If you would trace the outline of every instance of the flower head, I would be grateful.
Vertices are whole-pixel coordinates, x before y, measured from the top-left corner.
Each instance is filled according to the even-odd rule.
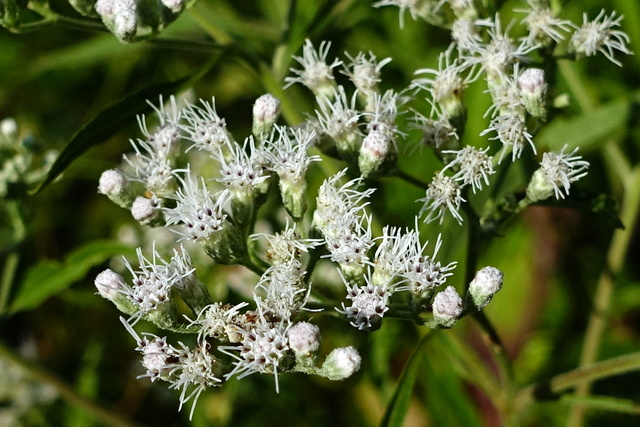
[[[586,12],[583,16],[583,25],[573,34],[570,44],[571,49],[579,56],[594,56],[597,52],[601,52],[605,57],[618,66],[622,65],[614,56],[616,50],[625,54],[632,54],[627,45],[630,41],[628,36],[625,32],[616,29],[620,26],[623,16],[616,16],[616,12],[612,12],[610,16],[606,16],[604,8],[593,21],[589,21]]]
[[[589,163],[576,154],[577,148],[569,153],[565,153],[567,146],[565,145],[559,153],[549,152],[543,154],[543,158],[540,164],[540,168],[535,172],[527,189],[527,194],[532,201],[536,201],[545,199],[553,194],[558,199],[564,198],[569,194],[569,190],[572,183],[587,175],[587,170]]]
[[[461,224],[463,219],[459,212],[461,203],[465,201],[462,197],[460,185],[451,177],[444,174],[441,170],[434,177],[432,181],[429,185],[424,198],[416,200],[424,203],[420,213],[420,217],[425,211],[429,211],[423,222],[431,222],[437,220],[441,223],[444,217],[445,212],[449,211],[454,218]]]
[[[463,149],[456,151],[444,151],[445,154],[455,154],[456,158],[445,166],[444,170],[452,168],[456,171],[453,177],[455,181],[460,182],[462,186],[471,185],[474,193],[478,190],[482,189],[483,181],[485,185],[489,185],[488,176],[494,173],[492,159],[487,153],[489,148],[481,149],[467,145]]]
[[[297,77],[285,77],[286,87],[290,86],[295,83],[300,83],[307,87],[317,96],[330,96],[335,86],[334,78],[332,70],[343,63],[336,58],[331,64],[327,64],[327,58],[331,43],[325,41],[321,42],[319,49],[316,51],[311,41],[306,38],[303,48],[303,53],[301,57],[293,57],[302,66],[303,70],[290,69]]]

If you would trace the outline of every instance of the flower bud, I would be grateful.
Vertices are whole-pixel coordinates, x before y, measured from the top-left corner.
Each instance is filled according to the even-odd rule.
[[[383,168],[383,164],[388,165],[395,162],[397,156],[393,147],[393,143],[386,132],[372,130],[363,140],[358,159],[358,164],[360,171],[362,177],[367,177]]]
[[[320,331],[318,327],[308,322],[298,322],[288,330],[288,334],[289,346],[295,354],[297,359],[309,359],[314,360],[317,352],[318,352],[321,340]]]
[[[539,118],[545,118],[547,113],[546,109],[547,103],[547,89],[548,87],[545,81],[545,75],[543,69],[530,68],[525,70],[518,79],[518,83],[521,90],[521,97],[527,111],[531,116]]]
[[[501,289],[503,281],[503,273],[498,269],[493,267],[487,266],[478,271],[474,279],[470,282],[468,291],[475,306],[479,311],[490,303],[494,295]]]
[[[120,171],[113,169],[103,172],[100,178],[98,188],[99,192],[107,196],[112,201],[119,206],[127,209],[131,208],[135,198],[135,195],[131,186],[127,179]]]
[[[129,315],[132,315],[138,311],[138,308],[128,299],[124,293],[128,287],[123,277],[119,274],[110,269],[107,269],[97,275],[94,281],[97,290],[100,296],[110,301],[122,312]]]
[[[143,225],[152,226],[157,226],[162,224],[164,220],[162,213],[160,200],[155,197],[149,198],[138,196],[133,202],[131,206],[131,212],[133,217]]]
[[[349,346],[351,347],[338,348],[334,349],[327,357],[318,373],[323,376],[332,380],[343,380],[359,370],[361,363],[361,358],[355,347]]]
[[[273,125],[277,120],[280,114],[280,100],[271,94],[265,94],[256,99],[253,108],[253,135],[257,138],[270,132]]]
[[[458,319],[462,313],[463,306],[462,303],[462,299],[453,287],[449,286],[443,291],[438,293],[435,297],[432,306],[433,315],[436,323],[444,328],[450,328]]]
[[[550,181],[546,177],[542,169],[539,169],[534,172],[526,190],[526,194],[531,203],[547,199],[554,195],[554,187]]]

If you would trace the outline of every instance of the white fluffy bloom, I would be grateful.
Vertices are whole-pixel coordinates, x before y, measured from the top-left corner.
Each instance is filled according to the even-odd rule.
[[[332,69],[342,64],[342,61],[336,59],[330,64],[327,63],[327,58],[331,43],[326,41],[322,41],[317,52],[311,41],[306,38],[303,48],[303,53],[301,57],[296,56],[292,57],[302,66],[303,70],[290,69],[297,77],[285,77],[286,88],[295,83],[300,83],[307,87],[317,96],[330,96],[335,85]]]
[[[189,105],[185,110],[184,114],[187,124],[181,125],[181,129],[186,133],[186,139],[191,140],[193,144],[188,150],[195,148],[217,154],[221,147],[226,146],[233,140],[227,130],[225,120],[218,115],[215,106],[215,98],[212,98],[211,102],[200,100],[202,106]]]
[[[492,159],[487,153],[489,147],[482,149],[467,145],[463,149],[456,151],[444,151],[445,154],[455,154],[456,156],[454,160],[447,164],[444,170],[448,169],[452,169],[456,170],[453,179],[458,182],[460,182],[462,186],[471,185],[474,193],[478,190],[482,189],[483,183],[489,185],[488,176],[494,173]]]
[[[392,61],[390,57],[379,61],[373,53],[369,52],[369,57],[360,51],[355,57],[347,56],[351,62],[346,66],[342,72],[351,79],[357,90],[366,95],[370,95],[377,91],[377,85],[381,80],[380,76],[382,67]]]
[[[184,239],[208,241],[221,230],[227,216],[223,209],[229,201],[230,195],[228,190],[212,194],[207,187],[203,178],[199,181],[187,174],[182,186],[176,193],[176,206],[172,208],[166,208],[165,212],[168,225],[180,224],[181,226],[178,232]]]
[[[463,219],[459,212],[461,203],[466,201],[462,197],[460,185],[451,177],[446,175],[440,170],[433,178],[426,191],[425,197],[417,200],[424,203],[419,215],[422,216],[423,212],[428,212],[424,222],[430,222],[438,220],[441,225],[445,212],[448,210],[458,223],[462,223]]]
[[[177,108],[175,96],[171,96],[167,107],[164,105],[162,97],[159,98],[159,106],[156,106],[147,99],[147,102],[154,110],[159,121],[158,125],[152,132],[148,129],[145,116],[141,115],[137,116],[137,120],[142,133],[147,138],[147,142],[154,150],[159,155],[163,157],[169,157],[174,154],[179,147],[180,135],[179,123],[181,118],[181,110]]]
[[[404,258],[405,263],[401,277],[403,278],[402,285],[395,288],[396,291],[408,291],[420,298],[427,298],[435,288],[444,284],[448,277],[452,275],[451,271],[456,267],[457,262],[452,262],[446,265],[442,265],[436,258],[442,243],[440,235],[438,236],[432,256],[425,255],[425,251],[429,242],[421,245],[417,231],[417,224],[416,227],[416,232],[412,237],[406,251]]]
[[[586,12],[583,16],[583,25],[573,34],[570,44],[572,49],[577,55],[594,56],[597,52],[601,52],[605,57],[618,66],[622,65],[614,56],[616,50],[625,54],[632,54],[627,45],[630,40],[627,34],[621,30],[617,30],[620,26],[623,16],[616,16],[616,12],[612,12],[608,17],[603,9],[593,21],[589,21]]]
[[[371,283],[369,275],[365,275],[366,285],[362,286],[355,285],[351,286],[347,282],[343,277],[344,282],[347,287],[347,299],[351,300],[351,305],[347,308],[343,302],[342,309],[335,308],[340,313],[346,315],[348,319],[354,319],[349,323],[360,330],[365,330],[372,331],[378,329],[381,325],[384,314],[388,309],[389,298],[391,297],[392,290],[385,286],[376,286]]]
[[[587,175],[587,170],[590,164],[586,161],[582,160],[582,156],[576,155],[577,149],[565,154],[566,144],[559,153],[549,152],[543,154],[543,158],[540,164],[540,169],[533,174],[532,183],[536,182],[539,175],[541,182],[540,187],[548,188],[552,188],[556,199],[564,198],[569,194],[569,190],[572,183]],[[528,189],[528,195],[532,190]]]
[[[520,113],[510,114],[497,116],[491,122],[489,128],[483,131],[480,135],[482,136],[491,132],[496,132],[496,136],[488,139],[493,140],[498,140],[504,145],[500,155],[499,162],[501,162],[505,154],[511,151],[513,162],[520,157],[527,142],[530,146],[535,154],[536,150],[532,136],[527,130],[524,118]]]

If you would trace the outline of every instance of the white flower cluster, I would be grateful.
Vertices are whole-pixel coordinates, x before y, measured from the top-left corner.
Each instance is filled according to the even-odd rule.
[[[529,146],[536,155],[532,127],[547,118],[547,85],[543,70],[527,65],[542,57],[552,61],[559,57],[578,59],[600,53],[617,65],[622,65],[615,57],[615,53],[632,54],[628,48],[629,37],[619,29],[623,17],[614,12],[608,15],[603,11],[591,22],[585,13],[581,27],[557,17],[546,1],[530,0],[528,9],[515,9],[524,16],[521,22],[527,34],[519,39],[510,35],[515,21],[503,26],[500,15],[482,18],[472,2],[455,0],[377,1],[374,6],[396,6],[400,8],[401,23],[404,12],[408,10],[414,19],[425,19],[428,23],[451,29],[452,45],[440,55],[437,69],[418,69],[410,88],[425,92],[432,107],[429,116],[416,112],[413,126],[422,132],[422,143],[434,149],[445,165],[441,172],[435,174],[422,199],[426,222],[442,221],[447,211],[460,223],[463,219],[459,212],[465,196],[465,187],[470,186],[474,193],[490,183],[488,177],[494,173],[494,167],[510,155],[512,161],[519,159]],[[492,103],[485,115],[490,119],[489,125],[480,135],[488,135],[490,141],[498,141],[501,146],[499,154],[494,160],[492,147],[461,147],[459,138],[464,131],[465,108],[463,104],[463,95],[468,85],[484,76]],[[554,191],[555,198],[563,198],[568,192],[568,184],[583,176],[588,164],[573,151],[570,161],[554,167],[552,172],[548,172],[549,160],[544,164],[546,184],[556,188],[561,181],[564,191]]]
[[[453,43],[439,58],[438,69],[421,69],[405,91],[380,90],[382,69],[391,59],[378,60],[372,53],[347,55],[348,61],[329,59],[330,42],[322,42],[317,51],[308,39],[286,85],[303,84],[314,94],[318,107],[299,127],[279,126],[280,101],[269,93],[257,99],[253,108],[252,135],[238,142],[216,109],[215,100],[182,106],[173,98],[154,107],[157,125],[139,116],[142,139],[132,140],[133,154],[126,156],[121,169],[106,170],[100,180],[99,191],[130,212],[143,226],[171,228],[177,241],[200,246],[213,263],[244,266],[257,276],[236,305],[212,300],[207,287],[199,280],[187,250],[153,246],[151,258],[138,249],[138,268],[126,262],[131,280],[107,269],[94,280],[99,293],[126,314],[125,326],[138,343],[147,377],[167,381],[181,392],[181,405],[210,388],[255,373],[274,374],[277,387],[280,372],[301,372],[342,380],[360,369],[360,356],[354,347],[336,348],[319,365],[320,329],[309,321],[308,312],[333,307],[357,329],[371,331],[381,327],[384,316],[402,317],[433,328],[451,328],[465,314],[484,308],[502,286],[502,272],[490,266],[479,271],[462,296],[447,281],[458,263],[437,260],[443,242],[439,236],[431,253],[420,237],[419,219],[442,222],[448,212],[458,223],[463,220],[460,210],[470,190],[475,193],[488,186],[496,165],[509,156],[514,162],[530,148],[536,154],[529,123],[545,120],[547,87],[543,70],[525,67],[533,53],[547,55],[576,27],[535,3],[522,21],[530,33],[517,41],[509,35],[511,24],[504,29],[499,16],[479,20],[471,1],[378,1],[377,6],[396,4],[416,18],[428,11],[432,22],[450,15]],[[381,219],[366,210],[374,191],[366,185],[379,177],[409,177],[397,167],[399,141],[407,136],[398,119],[417,93],[426,93],[432,111],[426,116],[417,111],[408,128],[420,131],[420,139],[434,150],[444,165],[428,185],[413,230],[381,224],[382,236],[373,235]],[[565,148],[558,154],[546,153],[526,192],[529,202],[567,196],[571,184],[586,174],[588,163]],[[492,103],[486,114],[491,123],[483,133],[500,142],[500,149],[459,144],[465,124],[464,91],[468,85],[484,76]],[[602,50],[611,60],[614,49],[628,54],[625,34],[615,30],[621,18],[600,16],[593,23],[573,32],[570,44],[575,56],[588,56]],[[332,301],[310,282],[317,263],[335,263],[345,286],[345,302]],[[348,167],[324,179],[313,205],[306,182],[307,170],[324,159],[316,152],[343,160]],[[277,191],[288,218],[280,231],[259,232],[262,205]],[[165,330],[194,335],[193,344],[173,346],[164,338],[136,333],[133,328],[143,319]],[[355,89],[338,84],[332,72],[341,66]],[[581,33],[600,30],[599,38]],[[274,214],[267,221],[276,229]],[[173,252],[166,260],[159,253]]]

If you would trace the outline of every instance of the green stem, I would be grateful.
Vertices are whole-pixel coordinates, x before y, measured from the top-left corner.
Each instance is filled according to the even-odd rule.
[[[640,370],[640,352],[636,352],[603,361],[580,367],[574,370],[560,374],[544,382],[527,386],[519,391],[517,398],[517,405],[521,409],[537,400],[545,400],[557,398],[557,395],[574,387],[577,387],[585,381],[591,382],[597,380]]]
[[[394,176],[399,178],[419,188],[426,190],[428,189],[429,185],[428,183],[425,183],[414,177],[406,173],[398,168],[391,171],[390,176]]]
[[[26,235],[26,228],[20,200],[5,201],[5,206],[8,218],[9,218],[13,233],[13,243],[12,252],[7,255],[0,284],[0,317],[6,313],[8,304],[21,256],[21,246]]]
[[[69,403],[81,409],[104,425],[116,427],[135,427],[134,423],[100,406],[91,400],[78,394],[72,387],[51,373],[45,370],[36,364],[26,360],[17,354],[5,344],[0,341],[0,358],[12,364],[21,369],[28,375],[35,380],[41,383],[50,385],[55,388],[61,397]]]

